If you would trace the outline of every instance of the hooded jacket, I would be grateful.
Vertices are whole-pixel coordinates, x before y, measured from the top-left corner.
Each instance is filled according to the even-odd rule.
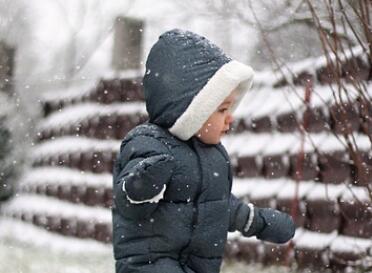
[[[250,67],[233,60],[225,55],[221,50],[206,39],[194,33],[175,29],[164,33],[150,51],[146,64],[146,70],[143,81],[146,104],[149,120],[131,130],[123,140],[118,157],[114,164],[113,177],[114,205],[112,209],[113,219],[113,242],[117,273],[147,272],[156,273],[179,273],[183,272],[206,273],[219,272],[228,231],[240,231],[246,236],[256,235],[258,238],[278,243],[284,243],[294,236],[294,224],[288,215],[269,209],[260,209],[244,203],[231,194],[232,172],[229,156],[221,143],[214,145],[203,143],[194,135],[225,98],[237,87],[244,91],[250,88],[254,72]]]

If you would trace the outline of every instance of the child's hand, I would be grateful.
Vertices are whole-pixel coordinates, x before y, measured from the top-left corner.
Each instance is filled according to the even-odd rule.
[[[247,236],[255,235],[259,239],[275,243],[285,243],[291,239],[292,239],[295,233],[295,226],[293,221],[291,217],[286,213],[281,212],[270,208],[260,208],[254,207],[254,216],[253,221],[251,226],[247,232],[242,233]]]
[[[134,204],[145,203],[157,203],[163,196],[167,182],[168,182],[173,172],[174,166],[174,157],[168,154],[160,154],[162,155],[157,155],[146,158],[139,161],[125,172],[121,180],[123,184],[122,188],[130,202]]]

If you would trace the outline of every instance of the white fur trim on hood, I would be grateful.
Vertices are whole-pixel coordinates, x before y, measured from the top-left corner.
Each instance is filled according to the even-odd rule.
[[[237,105],[244,95],[250,88],[252,84],[254,73],[253,69],[251,67],[234,60],[232,60],[221,67],[210,79],[207,83],[194,98],[184,113],[180,116],[169,130],[170,133],[183,140],[187,140],[193,136],[203,125],[211,115],[232,91],[239,86],[239,92],[237,100],[233,108],[235,109]]]

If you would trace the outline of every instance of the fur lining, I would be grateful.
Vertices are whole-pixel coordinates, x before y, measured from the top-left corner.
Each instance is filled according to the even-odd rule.
[[[163,199],[166,188],[166,185],[164,185],[162,190],[156,195],[150,199],[139,201],[134,200],[129,197],[127,193],[126,196],[126,197],[129,202],[133,204],[151,203],[157,203],[162,199]],[[124,181],[122,186],[122,190],[125,192],[126,192],[125,187],[125,181]]]
[[[180,116],[169,130],[169,132],[184,141],[190,138],[199,130],[212,114],[231,92],[234,89],[240,85],[243,87],[240,91],[244,94],[251,87],[254,74],[253,70],[251,67],[234,60],[227,63],[220,68],[194,98],[184,113]],[[238,95],[238,99],[241,100],[243,94]],[[234,107],[236,108],[238,101]]]
[[[250,228],[253,222],[254,218],[254,205],[251,203],[249,203],[248,206],[250,208],[250,212],[248,221],[245,226],[244,229],[245,233],[246,231],[247,233]]]

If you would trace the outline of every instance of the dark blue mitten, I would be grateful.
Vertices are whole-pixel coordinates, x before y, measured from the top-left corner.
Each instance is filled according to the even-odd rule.
[[[258,239],[271,242],[280,244],[285,243],[291,239],[292,239],[295,233],[295,226],[293,221],[291,217],[286,213],[281,212],[270,208],[260,208],[254,207],[254,214],[252,223],[248,230],[243,233],[244,235],[249,236],[255,235]]]
[[[175,165],[173,156],[166,154],[161,154],[142,159],[136,162],[135,165],[125,169],[125,171],[121,179],[123,192],[125,192],[129,201],[134,204],[139,203],[145,203],[158,202],[162,197],[166,187],[166,185],[172,175]]]

